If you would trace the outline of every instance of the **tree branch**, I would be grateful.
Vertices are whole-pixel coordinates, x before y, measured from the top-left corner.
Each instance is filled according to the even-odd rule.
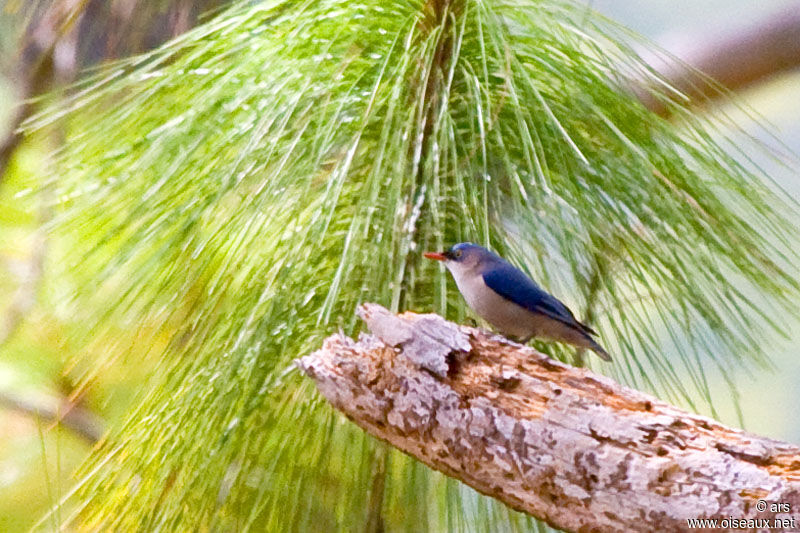
[[[98,442],[103,436],[105,423],[101,419],[87,409],[67,400],[49,399],[33,400],[5,391],[0,390],[0,408],[8,409],[39,418],[48,423],[54,425],[58,424],[72,431],[92,444]]]
[[[708,77],[729,90],[739,90],[777,74],[800,67],[800,0],[795,2],[765,17],[759,18],[740,28],[687,38],[685,43],[676,43],[684,52],[675,52],[685,64],[674,63],[664,64],[656,60],[651,63],[664,77],[668,83],[690,99],[694,105],[719,97],[723,93],[715,83],[709,83]],[[637,90],[638,96],[648,108],[661,115],[669,115],[671,111],[662,100],[643,90]]]
[[[295,362],[334,406],[366,431],[437,469],[512,507],[569,531],[687,531],[689,518],[792,518],[785,507],[757,507],[758,500],[788,504],[797,524],[800,520],[800,447],[754,435],[687,412],[598,375],[557,362],[536,351],[478,329],[455,325],[436,315],[403,314],[396,316],[376,304],[365,304],[358,312],[373,334],[363,334],[357,342],[340,334],[327,338],[322,349]]]
[[[72,31],[76,20],[80,15],[87,0],[56,0],[49,6],[44,14],[25,35],[21,46],[15,74],[19,102],[12,116],[8,131],[0,141],[0,185],[2,183],[11,160],[24,138],[21,126],[35,111],[37,105],[31,100],[50,91],[57,83],[67,83],[75,74],[75,59],[76,37]]]

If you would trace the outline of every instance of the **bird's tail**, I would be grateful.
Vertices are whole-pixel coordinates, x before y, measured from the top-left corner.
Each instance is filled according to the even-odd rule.
[[[604,348],[600,346],[597,342],[591,339],[591,343],[589,347],[592,351],[596,353],[599,357],[608,362],[612,361],[611,356],[606,352]]]

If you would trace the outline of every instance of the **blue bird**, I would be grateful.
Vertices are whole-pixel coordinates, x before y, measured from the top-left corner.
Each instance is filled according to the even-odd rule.
[[[596,332],[576,319],[571,311],[559,300],[542,289],[524,273],[499,256],[480,246],[470,243],[459,243],[444,252],[427,252],[423,254],[426,258],[442,261],[454,277],[459,290],[472,310],[496,328],[504,335],[514,337],[524,343],[534,337],[556,341],[591,350],[607,361],[611,361],[611,357],[592,337]]]

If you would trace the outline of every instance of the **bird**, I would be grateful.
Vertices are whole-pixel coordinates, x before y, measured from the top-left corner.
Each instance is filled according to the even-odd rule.
[[[578,321],[566,305],[540,287],[527,275],[507,261],[489,250],[473,243],[464,242],[454,245],[444,252],[425,252],[423,257],[443,262],[452,275],[460,292],[471,309],[505,336],[514,338],[524,344],[532,338],[537,338],[566,343],[579,348],[589,349],[606,361],[611,361],[610,354],[592,338],[598,335],[592,328]]]

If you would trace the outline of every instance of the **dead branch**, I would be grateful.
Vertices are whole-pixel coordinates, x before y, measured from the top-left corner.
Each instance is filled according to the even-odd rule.
[[[568,531],[689,531],[687,518],[800,519],[800,447],[757,436],[687,412],[584,369],[569,367],[529,348],[477,329],[453,324],[436,315],[403,314],[396,316],[376,304],[365,304],[358,312],[371,331],[356,342],[340,334],[329,337],[320,350],[297,361],[297,365],[315,381],[320,392],[339,410],[363,429],[432,467],[512,507]],[[759,499],[769,503],[762,511]]]

